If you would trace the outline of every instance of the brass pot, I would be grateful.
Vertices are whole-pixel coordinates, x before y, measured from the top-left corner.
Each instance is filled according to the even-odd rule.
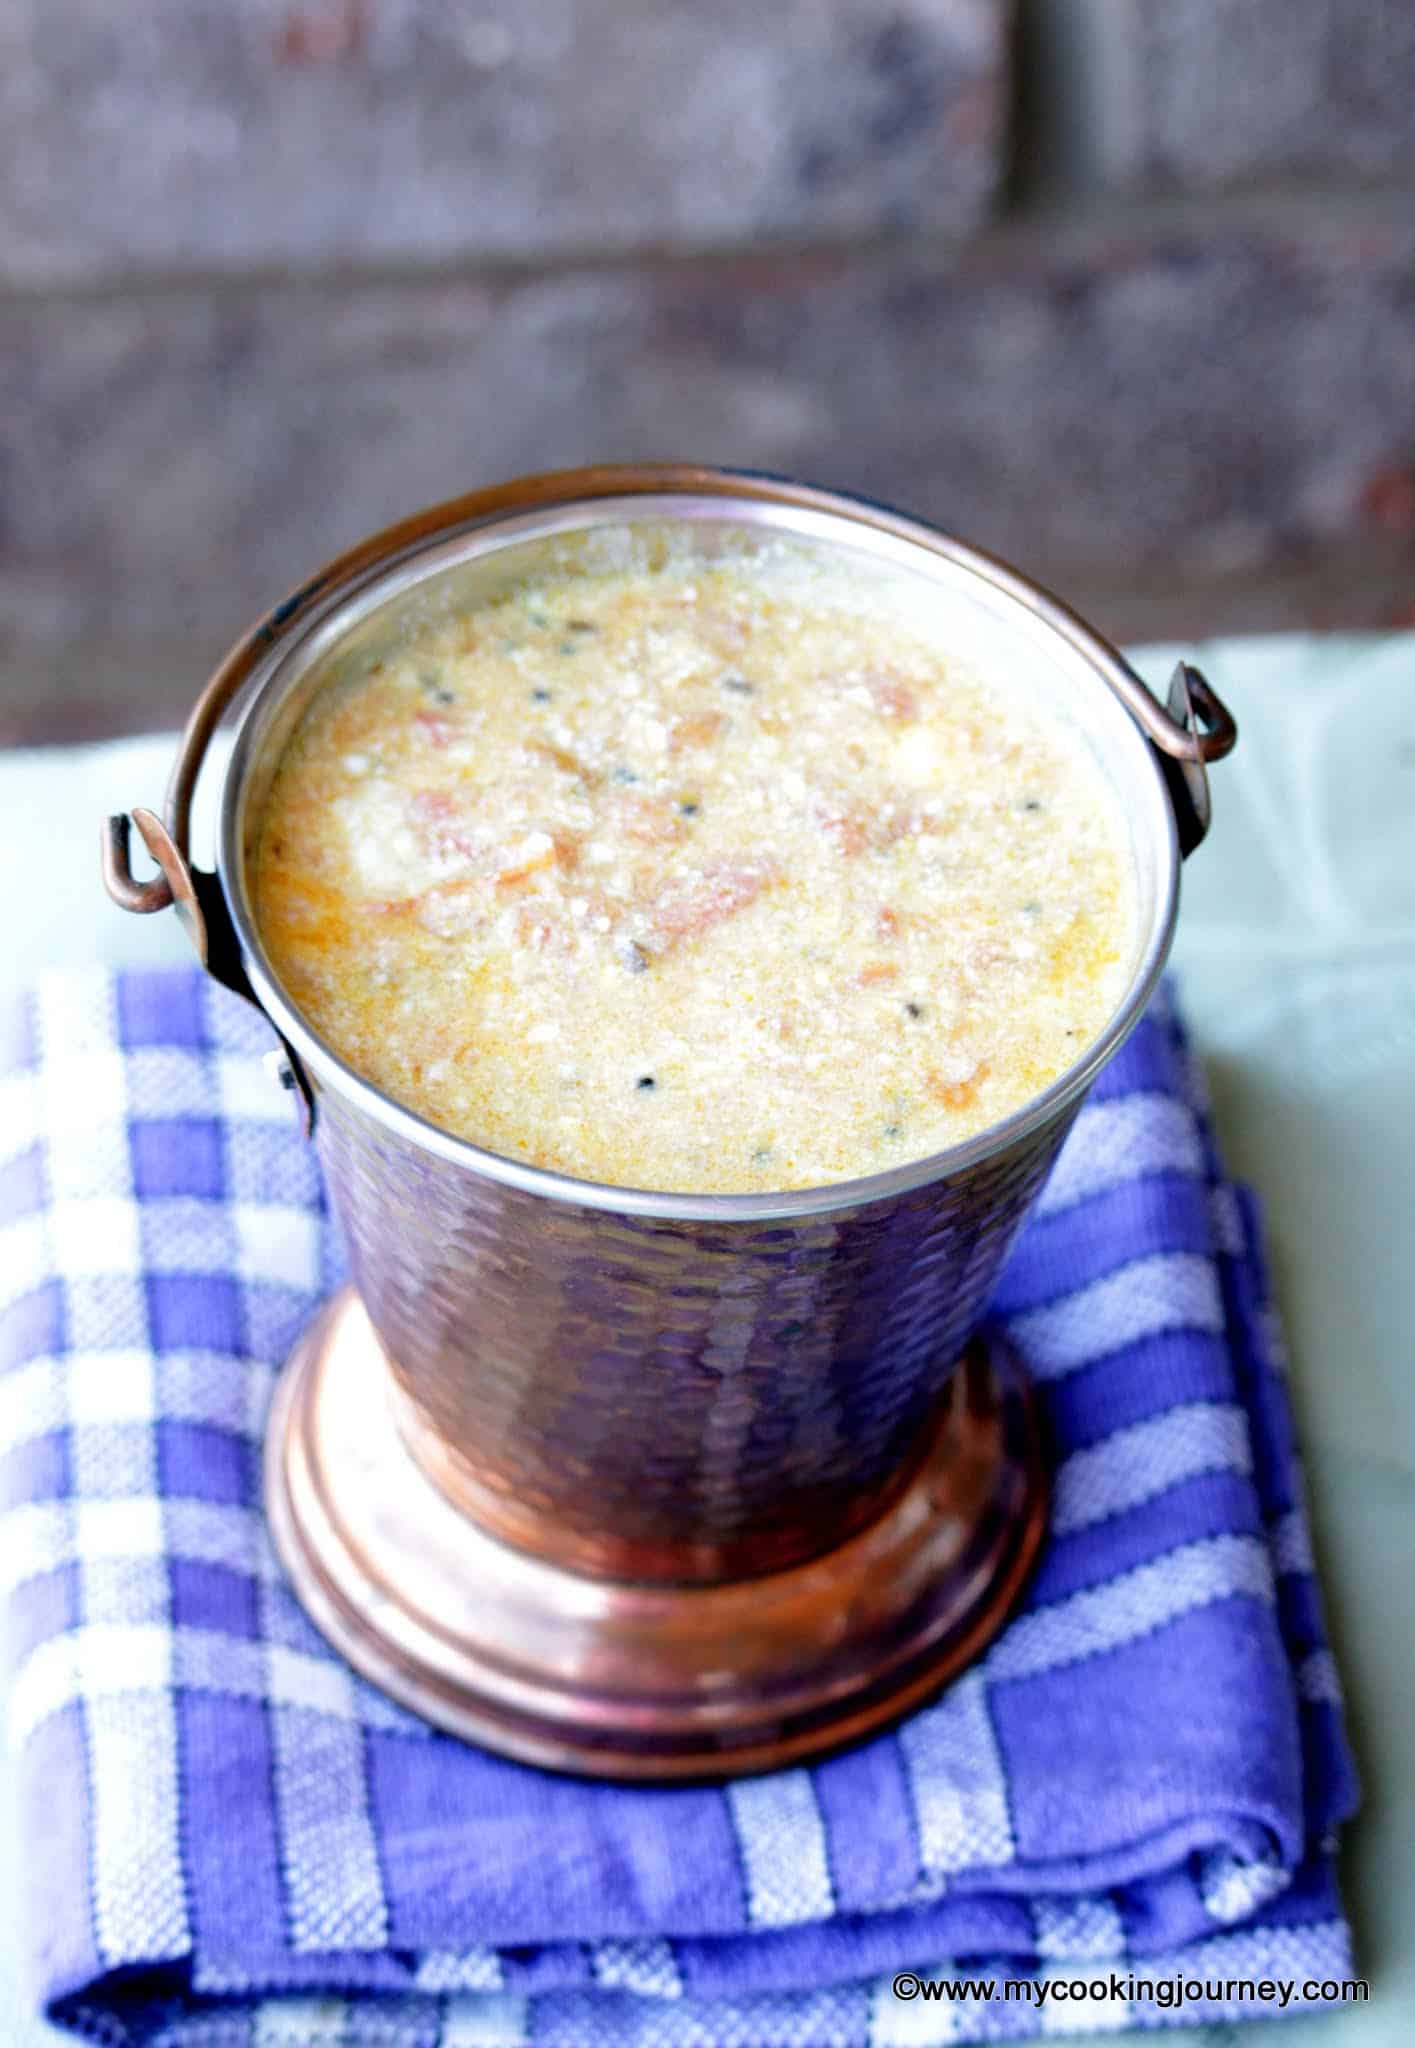
[[[1093,630],[1011,569],[929,528],[867,503],[756,475],[657,465],[537,476],[433,509],[368,541],[311,579],[237,646],[197,704],[180,749],[165,816],[132,814],[163,873],[139,885],[128,867],[128,817],[107,821],[104,876],[115,900],[136,911],[176,904],[209,971],[257,1003],[276,1029],[348,1248],[353,1285],[324,1310],[285,1369],[268,1430],[267,1495],[275,1536],[299,1594],[332,1641],[377,1684],[444,1727],[529,1761],[625,1778],[719,1774],[776,1765],[865,1732],[937,1687],[999,1627],[1037,1549],[1046,1486],[1025,1380],[1002,1344],[975,1335],[999,1269],[1091,1083],[1145,1009],[1172,940],[1181,860],[1208,825],[1206,765],[1234,744],[1234,724],[1197,672],[1180,664],[1167,710]],[[436,1128],[354,1073],[293,1007],[266,960],[252,910],[249,871],[262,805],[281,752],[314,693],[378,639],[444,597],[465,600],[576,536],[630,522],[770,527],[930,583],[969,643],[1040,665],[1086,733],[1130,823],[1142,929],[1131,984],[1103,1032],[1050,1088],[999,1124],[953,1149],[866,1178],[802,1192],[702,1195],[636,1191],[579,1181],[501,1157]],[[194,870],[187,849],[191,796],[209,739],[238,692],[244,695],[221,794],[218,873]]]

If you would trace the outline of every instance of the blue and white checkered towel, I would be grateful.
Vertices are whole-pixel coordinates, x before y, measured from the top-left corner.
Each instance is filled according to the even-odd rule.
[[[818,1766],[715,1789],[618,1789],[545,1776],[436,1736],[344,1668],[304,1619],[272,1558],[258,1503],[260,1429],[275,1370],[339,1267],[312,1160],[261,1060],[271,1041],[255,1013],[195,974],[107,977],[56,977],[22,1010],[0,1088],[0,1559],[38,1987],[53,2016],[115,2048],[520,2048],[866,2048],[1276,2010],[1242,2002],[1240,1981],[1349,1977],[1348,1938],[1333,1884],[1332,1837],[1356,1795],[1318,1599],[1252,1202],[1219,1175],[1193,1070],[1168,1010],[1160,1005],[1101,1079],[1006,1275],[996,1308],[1040,1385],[1057,1462],[1053,1534],[1025,1607],[977,1668],[896,1731]],[[1136,1980],[1127,2006],[898,2001],[891,1973],[955,1969],[1048,1979],[1121,1971]],[[1145,1991],[1179,1973],[1214,1993],[1175,2009]]]

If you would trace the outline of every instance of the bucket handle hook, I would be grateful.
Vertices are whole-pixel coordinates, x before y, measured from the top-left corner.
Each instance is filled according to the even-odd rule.
[[[106,817],[101,828],[101,873],[108,896],[120,909],[147,915],[173,906],[201,966],[218,981],[265,1013],[247,977],[237,939],[217,877],[197,867],[190,858],[190,823],[194,793],[210,741],[230,705],[278,629],[311,590],[305,591],[233,652],[198,697],[183,731],[166,793],[165,820],[144,806]],[[315,1113],[314,1087],[298,1055],[277,1028],[283,1050],[279,1079],[296,1097],[306,1138],[313,1132]],[[135,825],[159,872],[140,882],[131,866],[131,830]]]

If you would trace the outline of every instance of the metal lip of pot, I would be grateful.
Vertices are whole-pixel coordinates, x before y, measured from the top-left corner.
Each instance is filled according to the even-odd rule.
[[[585,497],[514,515],[470,521],[430,547],[417,547],[370,573],[354,591],[342,591],[292,639],[279,645],[255,678],[236,733],[223,796],[218,870],[248,979],[257,999],[308,1072],[414,1143],[449,1162],[549,1200],[641,1217],[725,1223],[811,1215],[885,1201],[1007,1150],[1082,1096],[1137,1022],[1163,971],[1177,919],[1181,852],[1174,813],[1156,752],[1125,707],[1139,683],[1120,655],[1062,604],[1001,563],[920,523],[862,502],[812,490],[807,504],[690,491]],[[1025,614],[1079,656],[1103,686],[1117,729],[1132,741],[1131,786],[1122,793],[1132,827],[1139,823],[1158,856],[1145,934],[1126,992],[1104,1029],[1057,1080],[1006,1118],[964,1142],[876,1174],[799,1190],[734,1194],[652,1191],[577,1179],[484,1149],[431,1123],[358,1074],[315,1032],[284,992],[265,954],[246,884],[249,842],[245,798],[252,767],[266,747],[281,700],[360,622],[456,565],[533,539],[628,522],[703,520],[777,528],[797,537],[852,545],[925,570],[929,557],[982,582],[1002,607]]]

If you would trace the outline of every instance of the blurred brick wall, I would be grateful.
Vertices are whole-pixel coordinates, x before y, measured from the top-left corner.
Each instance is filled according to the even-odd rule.
[[[1375,0],[684,0],[243,0],[0,0],[0,741],[142,727],[172,719],[246,619],[330,552],[414,505],[528,468],[669,454],[770,466],[894,499],[1012,557],[1121,633],[1409,618],[1415,529],[1415,7]]]

